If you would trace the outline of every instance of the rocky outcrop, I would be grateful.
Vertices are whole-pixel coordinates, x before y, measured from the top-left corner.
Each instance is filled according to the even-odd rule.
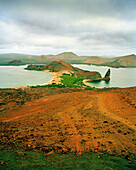
[[[102,81],[103,80],[108,82],[110,79],[110,69],[108,69],[108,70],[103,78],[102,77],[98,77],[87,79],[86,78],[85,82],[95,82]]]
[[[106,81],[109,81],[110,79],[110,70],[109,68],[104,77],[105,82]]]

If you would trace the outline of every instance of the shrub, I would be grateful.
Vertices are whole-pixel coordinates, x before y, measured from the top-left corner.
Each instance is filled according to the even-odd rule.
[[[59,84],[54,83],[46,85],[42,85],[30,86],[33,88],[49,88],[53,87],[62,88],[66,88],[66,86],[62,84]]]
[[[85,90],[94,90],[95,88],[96,87],[91,87],[87,86],[86,88],[85,86]]]

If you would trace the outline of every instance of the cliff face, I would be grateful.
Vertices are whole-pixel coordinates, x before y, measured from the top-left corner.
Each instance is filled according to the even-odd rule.
[[[58,61],[54,61],[46,65],[30,65],[25,69],[30,70],[36,70],[40,71],[45,70],[49,70],[51,72],[56,72],[63,71],[65,70],[73,73],[78,77],[82,77],[88,79],[92,79],[101,78],[101,74],[98,72],[92,71],[94,72],[85,71],[81,69],[77,68],[76,68],[62,60]]]

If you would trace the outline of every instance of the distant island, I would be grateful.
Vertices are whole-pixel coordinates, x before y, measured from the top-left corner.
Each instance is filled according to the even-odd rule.
[[[15,62],[11,63],[10,62],[18,60],[19,61],[23,62],[18,64],[47,64],[53,61],[57,61],[62,60],[68,63],[73,64],[85,64],[101,66],[106,66],[118,68],[121,67],[136,67],[136,55],[134,54],[118,57],[111,58],[107,58],[96,56],[79,56],[72,52],[65,52],[55,55],[49,54],[51,55],[39,55],[41,56],[36,55],[18,54],[14,53],[4,54],[0,54],[0,65],[2,65],[15,64],[13,63]]]
[[[18,65],[18,64],[22,64],[22,61],[20,60],[12,60],[14,61],[10,61],[9,64]]]
[[[84,79],[84,83],[85,85],[87,81],[102,81],[100,80],[109,81],[110,79],[110,69],[108,69],[108,70],[104,77],[102,77],[100,73],[95,71],[89,72],[91,71],[87,71],[74,67],[68,63],[64,62],[66,61],[61,60],[59,61],[53,61],[50,63],[46,65],[28,65],[28,67],[24,69],[30,70],[45,71],[46,71],[51,73],[56,76],[56,73],[59,79],[63,74],[67,74],[72,75],[72,74],[76,77],[80,77]],[[58,81],[54,83],[59,83]]]
[[[136,67],[136,55],[132,54],[133,55],[129,55],[120,57],[108,58],[104,58],[95,56],[91,56],[84,60],[84,63],[95,65],[100,66],[106,66],[118,68],[121,67]]]

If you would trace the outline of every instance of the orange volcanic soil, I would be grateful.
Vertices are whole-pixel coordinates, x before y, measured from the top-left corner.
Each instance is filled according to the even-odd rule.
[[[136,140],[136,87],[132,87],[134,88],[117,89],[105,91],[82,91],[48,95],[45,94],[38,99],[33,99],[33,100],[13,109],[5,110],[7,111],[0,114],[0,128],[1,130],[0,143],[4,145],[23,145],[26,149],[31,150],[39,150],[44,151],[49,154],[55,152],[70,153],[75,152],[79,154],[85,151],[92,151],[96,152],[108,150],[109,154],[122,154],[135,153]],[[16,103],[11,102],[7,105],[10,107]]]

